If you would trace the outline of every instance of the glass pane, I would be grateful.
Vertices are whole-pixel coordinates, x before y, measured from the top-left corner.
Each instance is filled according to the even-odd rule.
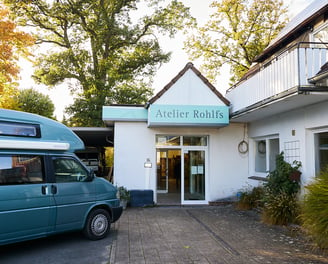
[[[205,151],[187,151],[189,152],[184,154],[184,200],[205,200]]]
[[[184,136],[183,139],[183,145],[186,146],[207,146],[207,136]]]
[[[271,139],[269,140],[270,148],[270,152],[269,156],[270,162],[269,167],[270,165],[269,170],[271,171],[275,170],[276,166],[276,158],[279,153],[279,140],[278,138],[276,139]]]
[[[325,133],[320,133],[319,136],[319,171],[323,170],[324,169],[328,166],[328,134],[327,132]]]
[[[88,176],[88,172],[86,170],[80,163],[73,159],[67,158],[55,158],[53,161],[56,180],[57,183],[66,182],[73,182],[82,181],[86,180]]]
[[[42,183],[44,180],[43,165],[41,156],[27,155],[4,155],[0,157],[0,185],[13,184]]]
[[[255,141],[255,151],[256,149],[255,158],[255,171],[258,172],[266,172],[266,141],[262,140],[258,140],[260,141]]]
[[[179,146],[180,144],[180,136],[173,136],[157,135],[156,138],[156,146]]]
[[[163,192],[167,192],[167,180],[168,174],[167,176],[168,169],[167,156],[167,152],[165,151],[158,151],[157,154],[157,191]]]
[[[312,36],[314,36],[314,42],[328,42],[328,26],[327,26],[323,28]]]
[[[40,137],[40,129],[39,125],[27,124],[11,122],[0,122],[0,135],[11,136],[33,137]]]

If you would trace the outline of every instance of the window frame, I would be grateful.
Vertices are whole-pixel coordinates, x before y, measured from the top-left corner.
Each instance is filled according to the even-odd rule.
[[[278,155],[281,151],[281,144],[279,135],[269,135],[271,136],[267,136],[252,138],[251,140],[253,144],[251,144],[250,149],[251,158],[250,161],[250,171],[251,176],[253,176],[266,177],[270,171],[271,170],[269,169],[275,167],[271,164],[274,162],[275,164],[275,156],[274,158],[272,157],[270,140],[278,140],[278,148],[279,146]],[[262,155],[266,154],[265,155],[265,171],[257,171],[256,164],[258,145],[261,142],[265,142],[265,150],[262,150]]]
[[[315,35],[317,34],[324,29],[327,28],[328,31],[328,23],[326,22],[324,22],[324,23],[314,30],[313,31],[310,36],[311,36],[311,42],[315,42]],[[327,41],[321,42],[320,40],[320,43],[327,43],[328,41],[328,38],[327,40]],[[328,37],[328,35],[326,36]]]
[[[315,175],[318,175],[324,168],[328,167],[328,163],[324,166],[322,165],[320,160],[321,160],[320,150],[327,150],[328,152],[328,146],[327,149],[320,149],[320,137],[318,137],[322,134],[328,134],[328,128],[327,130],[317,131],[316,130],[313,134],[314,140],[314,151],[315,169]]]
[[[6,121],[0,120],[0,136],[11,136],[15,137],[34,138],[41,138],[41,131],[40,124],[34,124],[30,123],[18,122]],[[32,129],[34,130],[34,134],[32,135],[23,134],[23,132],[10,132],[10,130],[21,129],[25,129]],[[8,132],[1,132],[1,125],[7,126],[9,127]]]
[[[163,148],[170,147],[174,148],[189,147],[208,147],[209,143],[209,136],[207,135],[185,135],[165,134],[156,134],[155,137],[155,144],[156,148]],[[200,144],[187,144],[185,138],[188,138],[191,142],[192,140],[193,139],[198,139],[199,143]],[[171,144],[168,142],[172,139],[179,139],[177,140],[179,144]],[[160,138],[165,139],[163,138],[169,139],[164,142],[163,140],[160,140]]]

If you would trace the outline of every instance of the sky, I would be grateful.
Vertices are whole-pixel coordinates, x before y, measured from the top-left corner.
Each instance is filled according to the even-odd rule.
[[[174,39],[165,38],[161,39],[163,51],[172,51],[171,59],[169,62],[161,66],[155,77],[153,86],[155,95],[159,91],[175,77],[184,67],[189,61],[188,56],[183,49],[183,44],[185,37],[182,33],[178,33]],[[21,66],[21,73],[20,88],[34,88],[46,95],[48,95],[55,105],[55,115],[58,120],[62,120],[65,107],[73,103],[73,97],[68,90],[68,84],[66,83],[62,84],[51,89],[49,89],[42,85],[38,85],[34,83],[31,77],[33,70],[32,66],[24,61]],[[199,25],[202,25],[207,22],[212,11],[212,10],[209,6],[213,0],[181,0],[186,6],[190,7],[191,15],[195,17]],[[285,5],[289,6],[290,14],[290,18],[296,15],[313,1],[307,0],[284,0]],[[229,81],[229,75],[228,70],[222,70],[221,74],[214,85],[224,96],[226,91],[229,87],[228,83]],[[201,64],[201,60],[193,62],[195,67],[199,69]]]

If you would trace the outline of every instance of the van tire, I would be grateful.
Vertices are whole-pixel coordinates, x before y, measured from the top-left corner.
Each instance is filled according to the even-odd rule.
[[[84,227],[83,232],[86,237],[91,240],[98,240],[103,238],[107,236],[110,230],[110,216],[108,212],[104,209],[99,208],[101,209],[95,209],[90,212],[87,218],[86,223]]]

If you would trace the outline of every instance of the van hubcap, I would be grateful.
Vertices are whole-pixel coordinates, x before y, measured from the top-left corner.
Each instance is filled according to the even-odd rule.
[[[92,230],[94,234],[101,235],[106,232],[108,224],[108,223],[107,219],[105,215],[100,214],[96,216],[95,216],[92,222]]]

